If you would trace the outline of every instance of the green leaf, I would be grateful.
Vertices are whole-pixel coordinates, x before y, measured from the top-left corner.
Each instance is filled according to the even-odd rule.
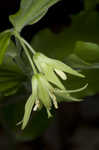
[[[42,13],[41,11],[39,15],[38,13],[38,16],[35,17],[34,20],[33,20],[29,23],[30,25],[34,24],[40,20],[41,20],[43,16],[47,13],[48,10],[44,10]]]
[[[74,53],[78,56],[80,56],[78,57],[87,62],[93,63],[95,63],[99,62],[99,45],[94,43],[79,41],[77,42],[76,43]]]
[[[28,100],[27,101],[26,105],[25,106],[25,111],[22,123],[22,128],[23,130],[26,126],[29,120],[31,112],[33,108],[34,103],[37,97],[37,80],[34,78],[32,78],[32,93]]]
[[[5,53],[10,42],[10,39],[11,33],[6,31],[4,33],[3,31],[0,35],[0,64],[2,64]]]
[[[55,4],[55,3],[59,1],[60,0],[21,0],[21,3],[19,11],[15,14],[10,16],[10,20],[12,24],[13,24],[16,29],[16,30],[20,32],[24,26],[25,26],[32,23],[33,24],[35,23],[43,17],[47,11],[49,7],[50,7]]]

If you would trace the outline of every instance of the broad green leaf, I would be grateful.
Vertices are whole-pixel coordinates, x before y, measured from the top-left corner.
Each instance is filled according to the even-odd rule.
[[[18,12],[15,14],[10,16],[10,20],[12,24],[13,24],[16,29],[16,30],[20,32],[23,27],[27,25],[32,23],[33,24],[35,23],[43,17],[47,11],[49,7],[50,7],[59,1],[60,0],[21,0],[20,8]]]
[[[80,56],[78,57],[87,62],[93,63],[95,63],[99,62],[99,45],[94,43],[79,41],[77,42],[76,43],[74,53],[78,56]]]
[[[39,15],[38,13],[38,16],[35,17],[34,20],[33,20],[28,24],[32,24],[31,25],[36,23],[37,22],[41,19],[42,19],[42,17],[46,14],[48,10],[44,10],[42,13],[41,11]]]
[[[37,97],[37,80],[33,78],[32,79],[32,93],[30,97],[29,98],[26,103],[25,108],[24,116],[22,122],[22,128],[23,130],[26,126],[29,120],[33,107],[34,104]]]
[[[2,32],[0,35],[0,64],[2,64],[5,53],[10,42],[10,38],[11,34],[10,32]]]

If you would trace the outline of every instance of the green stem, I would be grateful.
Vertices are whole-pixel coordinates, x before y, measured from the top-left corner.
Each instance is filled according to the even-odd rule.
[[[21,39],[24,43],[31,51],[34,55],[36,52],[35,51],[27,41],[21,37]]]
[[[17,32],[14,32],[14,34],[16,37],[17,38],[18,38],[24,50],[26,55],[28,58],[32,68],[35,74],[37,73],[37,71],[33,62],[27,48],[24,42],[23,41],[23,40]]]
[[[31,58],[29,53],[26,47],[22,41],[20,41],[21,44],[24,50],[26,55],[27,55],[28,58],[32,68],[35,74],[37,73],[36,69]]]

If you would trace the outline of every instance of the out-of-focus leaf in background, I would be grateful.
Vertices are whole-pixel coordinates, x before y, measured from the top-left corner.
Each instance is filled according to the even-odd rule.
[[[68,89],[74,89],[79,88],[84,85],[86,84],[84,83],[88,83],[88,87],[82,92],[74,93],[73,96],[76,96],[78,98],[83,98],[87,96],[91,96],[94,95],[99,92],[99,84],[96,83],[99,83],[99,69],[84,69],[83,71],[82,69],[82,73],[86,76],[86,78],[81,80],[74,77],[68,76],[68,79],[66,83],[65,81],[65,85],[66,85]]]
[[[81,12],[81,13],[77,15],[73,15],[72,18],[72,22],[71,26],[67,27],[61,32],[57,34],[56,34],[50,31],[52,30],[46,29],[42,30],[36,34],[33,38],[31,43],[35,50],[40,51],[51,57],[57,58],[60,59],[64,59],[70,54],[73,52],[75,46],[75,42],[78,41],[91,42],[95,43],[99,43],[98,37],[99,35],[99,14],[96,12],[92,12],[88,13],[84,12]]]
[[[99,0],[84,0],[85,11],[86,9],[87,11],[90,10],[94,10],[96,6],[96,3],[99,2]]]
[[[5,31],[1,33],[0,34],[0,65],[1,65],[6,51],[8,46],[10,42],[10,38],[11,34],[10,32]]]
[[[19,91],[19,89],[22,85],[25,80],[26,82],[26,78],[27,79],[25,74],[22,71],[17,64],[15,59],[17,55],[16,50],[14,45],[10,40],[10,42],[5,54],[2,65],[0,65],[0,93],[6,96],[15,94],[18,89]]]
[[[75,46],[74,54],[75,52],[75,54],[86,62],[93,63],[98,63],[99,61],[99,45],[94,43],[86,42],[78,41]]]

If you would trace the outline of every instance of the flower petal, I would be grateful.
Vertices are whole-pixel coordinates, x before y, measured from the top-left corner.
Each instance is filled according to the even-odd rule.
[[[49,95],[48,87],[46,85],[44,80],[46,80],[42,77],[44,76],[40,74],[38,77],[39,86],[38,87],[38,96],[40,100],[46,108],[46,109],[50,110],[51,106],[51,101]]]
[[[33,77],[32,80],[32,93],[28,100],[27,101],[25,105],[25,111],[22,123],[22,128],[23,130],[26,126],[29,120],[32,109],[36,99],[37,95],[37,81],[35,77]]]
[[[80,77],[83,77],[84,79],[85,76],[76,71],[67,65],[61,62],[62,61],[54,60],[52,58],[52,62],[50,64],[53,68],[57,69],[70,74]]]
[[[84,79],[85,76],[76,71],[67,65],[58,60],[49,58],[41,53],[36,53],[33,58],[34,60],[37,65],[38,68],[41,63],[44,63],[49,64],[53,69],[57,69],[70,74],[80,77],[83,77]],[[39,65],[38,64],[39,61]]]
[[[81,88],[73,90],[67,90],[68,93],[73,93],[80,92],[84,90],[88,87],[88,84],[87,84]]]
[[[78,99],[69,95],[67,92],[68,91],[62,91],[57,89],[56,91],[55,89],[55,95],[56,95],[60,98],[57,98],[58,103],[59,102],[66,101],[68,102],[74,101],[78,102],[83,100],[79,99]]]
[[[55,71],[57,74],[58,75],[64,80],[68,79],[67,78],[66,74],[60,70],[56,69],[55,70]]]
[[[53,70],[51,66],[50,68],[50,66],[43,63],[41,64],[44,74],[45,72],[46,79],[50,82],[57,86],[58,88],[66,90],[65,89],[65,88],[63,84],[62,84],[60,80],[56,75]]]

